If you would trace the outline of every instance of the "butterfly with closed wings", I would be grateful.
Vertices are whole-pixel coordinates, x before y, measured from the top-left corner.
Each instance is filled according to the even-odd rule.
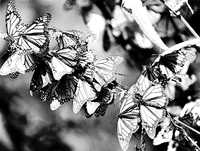
[[[103,85],[101,89],[98,93],[97,91],[97,98],[91,101],[86,102],[83,107],[84,107],[85,114],[87,118],[92,117],[90,116],[95,115],[96,117],[100,116],[104,116],[109,105],[113,104],[115,98],[115,94],[116,90],[115,90],[118,85],[118,84],[115,80],[111,82],[104,86]]]
[[[77,90],[75,99],[73,101],[73,109],[74,113],[78,113],[82,107],[86,102],[89,102],[94,100],[98,98],[98,96],[97,94],[101,91],[102,87],[107,85],[113,81],[114,79],[115,81],[115,72],[114,74],[115,66],[116,66],[121,63],[123,59],[120,57],[116,57],[112,56],[114,57],[109,57],[101,59],[96,59],[94,56],[94,61],[89,63],[88,64],[84,73],[82,77],[84,77],[84,80],[83,78],[79,80],[78,84],[78,88]]]

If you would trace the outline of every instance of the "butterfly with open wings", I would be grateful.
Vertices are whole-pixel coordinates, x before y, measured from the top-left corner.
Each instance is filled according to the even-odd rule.
[[[38,54],[39,54],[48,49],[48,42],[49,44],[47,27],[49,22],[51,18],[51,14],[46,14],[41,17],[37,18],[32,24],[28,25],[21,23],[21,18],[15,7],[15,2],[12,0],[8,3],[6,15],[6,23],[7,35],[5,38],[9,43],[9,51],[11,52],[9,57],[8,58],[4,63],[0,69],[0,74],[3,75],[8,75],[14,73],[19,73],[24,74],[24,73],[33,69],[35,65],[35,63],[34,59],[32,55],[33,53]]]
[[[168,103],[168,99],[164,93],[161,85],[151,85],[143,89],[145,86],[141,88],[136,81],[136,84],[132,86],[124,97],[123,100],[118,117],[119,117],[118,122],[118,129],[117,127],[118,134],[118,138],[121,146],[124,151],[128,149],[129,144],[132,134],[134,134],[139,128],[141,124],[143,126],[142,127],[146,132],[148,136],[152,139],[155,137],[156,129],[156,128],[158,124],[163,118],[165,116],[166,108],[165,108]]]

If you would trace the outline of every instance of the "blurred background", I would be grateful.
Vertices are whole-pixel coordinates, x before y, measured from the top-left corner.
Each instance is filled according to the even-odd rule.
[[[50,111],[48,104],[41,102],[39,98],[30,96],[29,91],[29,84],[32,76],[32,72],[25,75],[20,75],[19,78],[13,80],[8,77],[0,77],[0,151],[121,151],[117,138],[117,116],[119,112],[119,102],[116,102],[108,108],[105,116],[96,118],[86,118],[82,112],[76,115],[72,111],[72,103],[67,103],[55,111]],[[22,17],[24,23],[29,24],[37,17],[46,12],[52,13],[52,19],[49,26],[63,31],[72,30],[78,30],[95,35],[94,41],[89,43],[90,49],[94,50],[97,56],[102,56],[119,55],[124,57],[125,61],[118,67],[117,72],[125,75],[117,77],[120,84],[128,88],[136,81],[144,65],[150,63],[152,54],[156,54],[155,47],[144,35],[135,21],[124,15],[120,7],[122,1],[118,0],[20,0],[16,0],[16,7]],[[169,12],[159,0],[143,0],[149,14],[149,16],[156,30],[164,42],[169,46],[190,39],[192,36],[181,21],[175,17],[171,17]],[[185,104],[198,98],[199,86],[199,80],[197,80],[190,85],[185,89],[176,88],[176,103],[171,104],[172,108],[178,115]],[[183,8],[184,16],[196,31],[200,34],[200,25],[198,22],[200,15],[200,0],[189,0],[194,12],[193,16],[186,8]],[[6,33],[5,18],[6,9],[8,0],[0,0],[0,33]],[[3,39],[0,39],[0,63],[2,64],[8,56],[6,56],[7,44]],[[190,67],[188,75],[194,75],[199,79],[199,59]],[[138,139],[138,135],[134,136],[129,150],[134,150]],[[147,139],[148,145],[147,150],[156,150],[152,145],[152,141]]]

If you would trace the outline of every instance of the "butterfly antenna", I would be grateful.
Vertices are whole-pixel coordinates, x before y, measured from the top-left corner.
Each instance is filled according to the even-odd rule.
[[[118,83],[116,88],[121,91],[127,91],[128,89],[123,86],[122,85]]]
[[[124,77],[131,77],[127,75],[122,73],[115,72],[115,76],[116,75]]]

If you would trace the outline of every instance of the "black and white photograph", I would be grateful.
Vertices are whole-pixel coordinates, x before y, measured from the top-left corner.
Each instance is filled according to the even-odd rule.
[[[200,0],[0,0],[0,151],[200,151]]]

